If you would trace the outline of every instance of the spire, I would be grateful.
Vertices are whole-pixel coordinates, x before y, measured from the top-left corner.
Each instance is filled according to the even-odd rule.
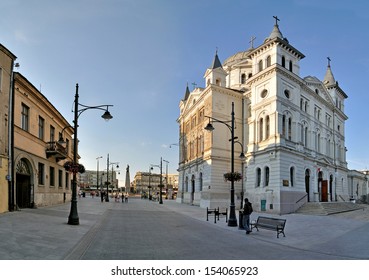
[[[211,68],[210,66],[210,69],[222,68],[222,65],[219,59],[217,53],[217,49],[216,52]]]
[[[284,39],[282,34],[280,30],[279,31],[278,21],[280,21],[280,19],[276,16],[272,16],[275,18],[275,22],[276,21],[273,29],[272,32],[268,38],[269,40],[273,39],[278,38]]]
[[[185,100],[183,101],[187,100],[190,94],[189,87],[188,86],[188,82],[187,84],[184,98],[183,100]]]
[[[327,86],[335,85],[336,83],[335,78],[334,80],[333,72],[332,74],[330,63],[331,59],[328,57],[327,56],[328,63],[327,70],[324,78],[323,83]]]

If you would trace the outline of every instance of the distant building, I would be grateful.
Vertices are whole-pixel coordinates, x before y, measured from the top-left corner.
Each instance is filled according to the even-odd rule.
[[[71,161],[73,157],[73,128],[47,98],[20,73],[14,73],[14,94],[15,98],[14,107],[14,176],[13,181],[14,203],[17,208],[24,208],[60,204],[71,200],[71,182],[73,176],[64,169],[63,164],[67,161]],[[64,138],[65,144],[59,144],[59,138]]]
[[[339,86],[333,75],[329,58],[325,76],[322,81],[313,76],[300,77],[300,62],[305,56],[291,44],[282,34],[276,21],[271,33],[260,46],[254,48],[253,43],[248,50],[243,50],[231,56],[221,63],[216,52],[212,65],[204,73],[204,87],[197,87],[191,93],[187,85],[184,97],[180,102],[180,114],[178,120],[180,134],[179,191],[177,201],[211,208],[228,206],[230,199],[230,183],[224,181],[223,175],[230,171],[231,129],[224,124],[230,125],[232,104],[234,104],[235,120],[235,170],[241,174],[243,179],[235,183],[235,205],[239,207],[244,197],[248,197],[256,210],[281,214],[294,212],[306,202],[347,201],[368,192],[364,174],[350,173],[347,167],[345,139],[345,123],[347,119],[345,112],[346,93]],[[212,133],[203,129],[210,121],[215,129]],[[238,158],[242,151],[246,156],[245,160]]]
[[[107,171],[101,171],[97,172],[96,170],[86,170],[86,172],[84,173],[79,175],[79,186],[81,189],[90,190],[106,190],[107,175]],[[117,172],[115,171],[110,170],[109,173],[109,192],[113,189],[120,189],[124,186],[119,186],[117,176]]]
[[[11,107],[12,97],[12,80],[14,63],[16,56],[10,52],[7,48],[0,44],[0,213],[8,211],[10,207],[9,202],[9,191],[11,177],[9,165],[11,164],[10,158],[11,128],[11,118],[12,112]]]
[[[134,179],[132,183],[132,187],[135,193],[141,194],[143,196],[149,197],[149,195],[157,195],[160,190],[159,186],[160,184],[160,174],[153,173],[149,172],[144,172],[138,171],[140,172],[136,172]],[[162,192],[163,198],[171,199],[176,198],[177,193],[178,189],[178,174],[162,174],[162,182],[164,186]]]

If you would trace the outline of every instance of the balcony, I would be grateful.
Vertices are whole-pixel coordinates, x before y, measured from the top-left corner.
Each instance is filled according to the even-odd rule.
[[[46,154],[47,158],[54,157],[56,160],[57,161],[65,159],[67,156],[67,149],[57,142],[53,141],[54,142],[48,142],[46,148]]]

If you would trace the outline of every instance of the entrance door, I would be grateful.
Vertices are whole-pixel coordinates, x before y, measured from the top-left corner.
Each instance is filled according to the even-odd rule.
[[[328,200],[328,182],[327,180],[323,180],[322,182],[321,189],[321,198],[322,202],[327,202]]]
[[[16,177],[16,199],[18,207],[23,208],[27,208],[31,207],[31,186],[30,181],[31,183],[30,177],[29,175],[17,174]]]
[[[310,171],[308,168],[305,172],[305,188],[307,195],[307,199],[309,203],[310,200]]]

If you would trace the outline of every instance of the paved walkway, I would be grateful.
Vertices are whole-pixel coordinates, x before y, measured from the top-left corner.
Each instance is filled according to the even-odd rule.
[[[78,205],[78,211],[81,225],[73,226],[67,224],[70,206],[70,202],[63,205],[33,209],[25,209],[15,212],[0,214],[0,259],[7,260],[52,260],[71,259],[78,254],[77,250],[85,250],[88,246],[94,235],[99,230],[98,226],[110,210],[119,209],[126,206],[122,203],[117,203],[112,200],[108,203],[101,203],[99,199],[87,197],[79,200]],[[163,205],[145,200],[130,198],[129,205],[135,209],[154,211],[171,211],[200,221],[216,229],[228,232],[229,237],[240,236],[269,244],[300,250],[304,252],[308,252],[324,254],[327,259],[369,259],[369,208],[362,210],[327,216],[312,216],[297,214],[278,216],[287,219],[285,231],[287,237],[276,238],[276,233],[262,229],[258,232],[254,232],[247,236],[236,227],[228,227],[223,218],[214,225],[213,218],[206,222],[206,210],[198,207],[181,204],[165,199]],[[251,219],[256,219],[258,215],[273,216],[263,213],[253,212]],[[284,255],[284,259],[288,259],[288,255]]]

